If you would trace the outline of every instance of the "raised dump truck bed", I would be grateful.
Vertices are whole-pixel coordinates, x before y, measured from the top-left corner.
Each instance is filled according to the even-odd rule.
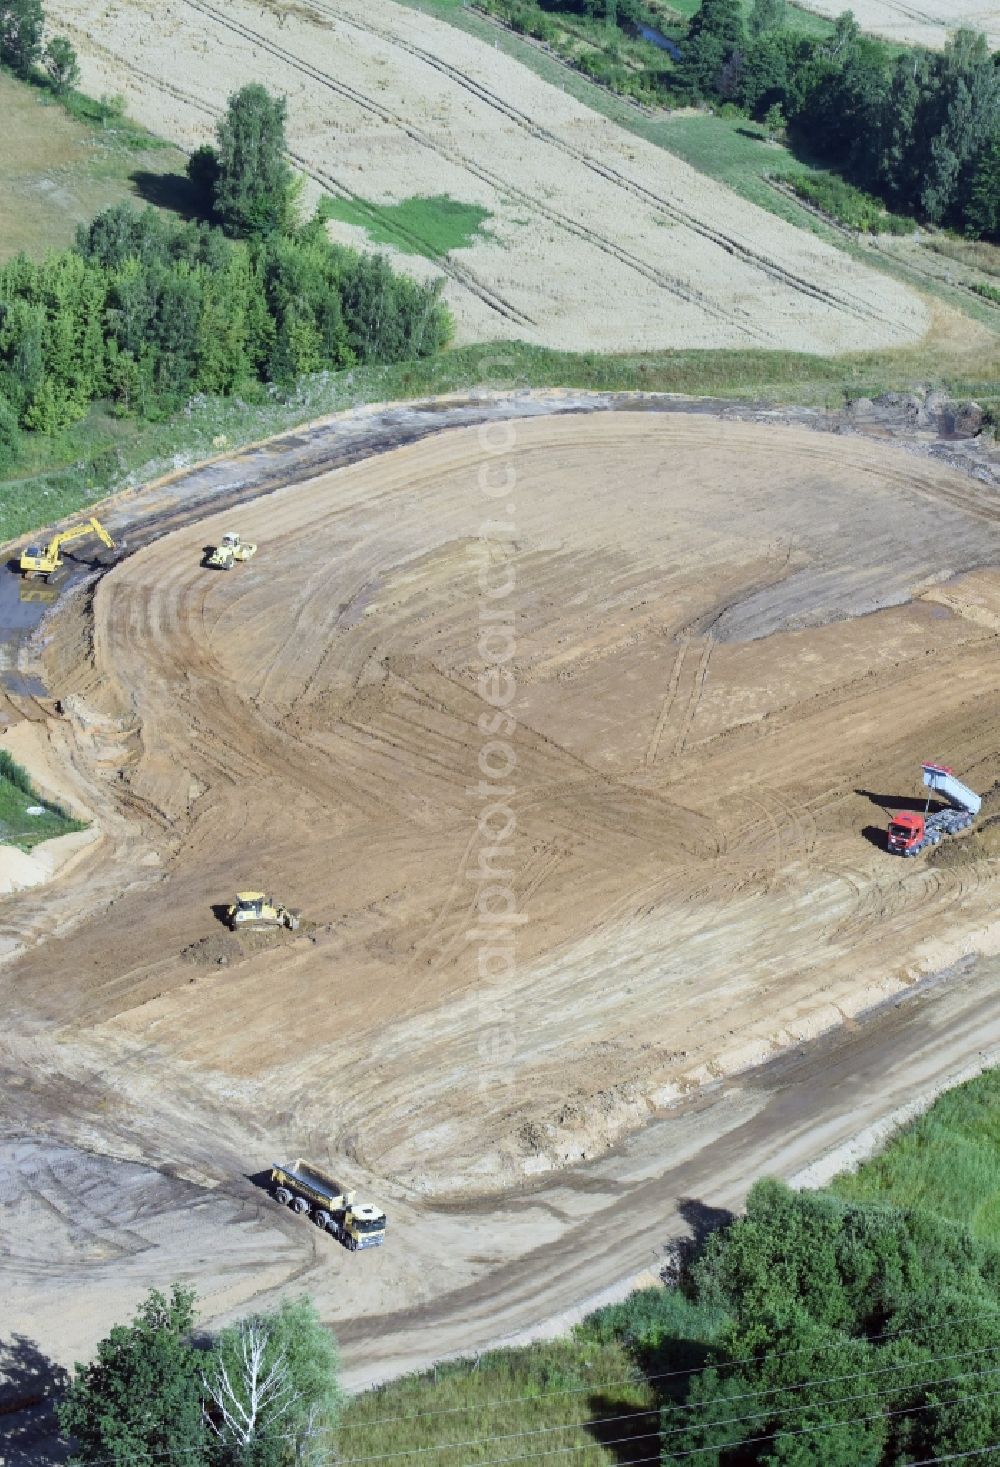
[[[915,857],[926,849],[936,846],[942,839],[956,835],[970,827],[982,804],[981,797],[956,777],[951,768],[926,760],[922,766],[924,786],[930,791],[943,797],[949,807],[932,813],[909,811],[900,812],[889,823],[887,834],[887,850],[906,857]]]
[[[271,1183],[273,1194],[278,1201],[300,1214],[309,1214],[316,1225],[331,1233],[352,1251],[381,1245],[385,1240],[386,1217],[382,1210],[370,1203],[358,1203],[353,1193],[343,1189],[337,1179],[300,1157],[292,1165],[272,1164]]]
[[[953,809],[968,813],[970,817],[979,814],[982,802],[982,798],[956,777],[950,768],[926,761],[922,766],[924,786],[945,798]]]

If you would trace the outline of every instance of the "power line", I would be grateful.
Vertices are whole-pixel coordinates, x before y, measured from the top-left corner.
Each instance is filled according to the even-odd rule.
[[[782,1438],[814,1434],[818,1432],[857,1426],[865,1422],[899,1417],[975,1400],[990,1399],[1000,1395],[999,1389],[992,1392],[979,1392],[942,1401],[928,1402],[921,1405],[874,1413],[847,1421],[840,1421],[776,1432],[698,1448],[692,1448],[670,1454],[675,1460],[773,1441]],[[566,1455],[590,1448],[594,1443],[587,1443],[580,1446],[551,1450],[538,1454],[531,1453],[496,1459],[487,1467],[506,1467],[511,1464],[537,1460],[541,1457],[562,1454]],[[655,1457],[635,1459],[629,1467],[638,1467],[639,1463],[657,1462],[662,1459],[659,1452]],[[610,1446],[644,1438],[626,1438],[599,1444]],[[465,1467],[477,1467],[477,1464],[469,1463]],[[344,1462],[337,1467],[347,1467]]]
[[[987,1354],[1000,1350],[1000,1342],[994,1345],[961,1352],[932,1356],[891,1366],[877,1367],[830,1377],[809,1379],[729,1397],[729,1401],[752,1400],[815,1386],[866,1379],[885,1374],[921,1369],[933,1364]],[[616,1417],[598,1418],[501,1435],[494,1434],[466,1441],[453,1442],[361,1458],[341,1459],[340,1467],[349,1464],[376,1463],[415,1455],[485,1444],[494,1440],[512,1440],[561,1430],[580,1429],[590,1426],[613,1423],[618,1420],[635,1419],[654,1414],[659,1408],[639,1408]],[[314,1429],[313,1436],[336,1434],[345,1430],[374,1429],[389,1423],[487,1409],[490,1405],[505,1406],[520,1401],[535,1401],[544,1397],[579,1393],[573,1389],[538,1393],[520,1398],[507,1398],[474,1406],[388,1417],[342,1426],[327,1426]],[[746,1357],[740,1361],[722,1362],[717,1366],[695,1367],[627,1380],[629,1385],[642,1385],[649,1381],[699,1374],[706,1368],[720,1369],[784,1359],[799,1352],[794,1349],[769,1355]],[[181,1457],[201,1450],[196,1447],[170,1448],[143,1454],[145,1460]],[[885,1332],[881,1335],[868,1337],[858,1343],[900,1337],[919,1331],[924,1326],[916,1326],[901,1330]],[[108,1467],[124,1460],[119,1456],[91,1459],[87,1467]],[[963,1375],[945,1379],[969,1379],[992,1373],[988,1370],[976,1373],[967,1371]],[[583,1389],[591,1392],[619,1382],[595,1382]],[[696,1410],[702,1403],[680,1402],[675,1409]],[[842,1341],[819,1347],[819,1352],[826,1353],[843,1345]],[[294,1440],[295,1433],[279,1433],[272,1440]],[[940,1383],[940,1379],[921,1382],[920,1385]],[[754,1419],[750,1416],[733,1420]],[[891,1391],[876,1394],[889,1395]],[[516,1462],[524,1458],[511,1458]]]
[[[981,1448],[958,1453],[945,1455],[910,1463],[903,1464],[903,1467],[936,1467],[936,1464],[941,1464],[970,1459],[970,1458],[1000,1451],[1000,1441]],[[641,1467],[645,1464],[660,1463],[661,1457],[658,1453],[657,1456],[631,1459],[621,1467]],[[495,1467],[495,1464],[487,1464],[487,1467]]]
[[[422,1457],[434,1453],[485,1445],[491,1442],[510,1441],[550,1434],[557,1432],[601,1426],[658,1415],[662,1409],[658,1406],[602,1418],[595,1418],[501,1434],[494,1433],[477,1438],[409,1448],[367,1456],[341,1459],[339,1467],[357,1467],[404,1458]],[[1000,1369],[1000,1365],[981,1371],[967,1371],[952,1377],[936,1377],[908,1383],[908,1388],[913,1390],[976,1379],[997,1374]],[[811,1405],[837,1406],[868,1399],[878,1399],[893,1395],[899,1384],[887,1390],[872,1393],[866,1392],[808,1403]],[[782,1408],[783,1403],[777,1403],[766,1410],[713,1421],[712,1425],[738,1424],[761,1419]],[[697,1421],[646,1434],[664,1436],[675,1435],[683,1431],[700,1429]],[[861,1380],[876,1372],[857,1372],[847,1376],[831,1377],[828,1381]],[[801,1388],[804,1382],[785,1387],[776,1387],[758,1394],[769,1395]],[[704,1408],[704,1402],[678,1404],[676,1410]],[[729,1397],[727,1402],[753,1398],[758,1392],[743,1396]],[[556,1451],[582,1450],[584,1448],[561,1448]],[[919,1367],[923,1362],[913,1361],[911,1367]],[[887,1369],[908,1369],[906,1365]],[[964,1353],[981,1354],[983,1350]]]
[[[1000,1441],[981,1448],[922,1460],[914,1463],[904,1464],[904,1467],[933,1467],[937,1464],[947,1463],[971,1458],[1000,1450]]]
[[[346,1424],[338,1430],[360,1430],[371,1426],[423,1419],[427,1417],[460,1414],[527,1403],[554,1396],[578,1395],[619,1386],[639,1386],[653,1382],[700,1374],[706,1367],[722,1371],[784,1359],[800,1352],[792,1350],[739,1358],[735,1360],[650,1374],[595,1381],[583,1386],[540,1391],[516,1397],[502,1397],[463,1406],[374,1418],[370,1421]],[[858,1344],[873,1343],[921,1332],[926,1326],[918,1325],[858,1338]],[[817,1347],[816,1353],[827,1353],[842,1347],[843,1340]],[[958,1324],[968,1319],[981,1319],[982,1313],[956,1317],[952,1322]],[[1000,1312],[994,1310],[994,1318],[1000,1319]]]

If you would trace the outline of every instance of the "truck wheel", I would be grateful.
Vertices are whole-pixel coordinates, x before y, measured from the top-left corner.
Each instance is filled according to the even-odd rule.
[[[313,1215],[314,1221],[323,1231],[328,1229],[331,1221],[330,1214],[322,1209],[317,1209]]]
[[[309,1203],[303,1197],[295,1197],[292,1202],[292,1209],[296,1214],[300,1215],[309,1212]]]
[[[278,1187],[274,1194],[276,1199],[281,1205],[286,1206],[292,1201],[292,1195],[290,1191],[283,1187]]]

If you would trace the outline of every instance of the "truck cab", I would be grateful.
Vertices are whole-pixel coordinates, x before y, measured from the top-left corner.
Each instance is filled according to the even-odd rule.
[[[230,926],[234,928],[243,923],[261,921],[266,907],[271,906],[265,893],[261,892],[243,892],[237,894],[236,902],[229,907]]]
[[[384,1241],[386,1226],[386,1215],[372,1204],[351,1204],[344,1214],[341,1229],[346,1245],[353,1250],[381,1245]]]
[[[916,812],[900,812],[889,822],[887,834],[887,848],[891,852],[904,855],[913,850],[925,839],[925,818]]]

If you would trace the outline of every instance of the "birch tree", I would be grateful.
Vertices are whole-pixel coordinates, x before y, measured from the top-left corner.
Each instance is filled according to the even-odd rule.
[[[223,1467],[282,1467],[286,1464],[305,1464],[328,1452],[328,1433],[335,1420],[340,1397],[336,1379],[337,1357],[333,1338],[320,1322],[311,1303],[305,1298],[284,1303],[274,1314],[251,1316],[219,1334],[202,1378],[206,1424],[212,1444],[212,1457]]]

